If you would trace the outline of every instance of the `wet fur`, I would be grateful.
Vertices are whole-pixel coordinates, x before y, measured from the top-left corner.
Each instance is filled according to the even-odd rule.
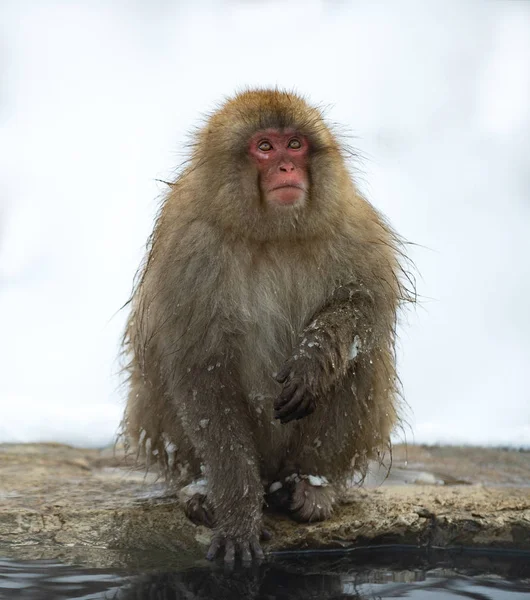
[[[241,538],[259,530],[264,485],[293,472],[325,476],[337,486],[386,448],[396,419],[398,391],[394,353],[396,310],[408,296],[402,283],[401,241],[372,206],[360,196],[348,172],[341,147],[318,112],[295,95],[265,90],[241,93],[213,114],[198,134],[189,165],[171,187],[161,209],[133,295],[124,348],[129,358],[130,391],[124,421],[128,439],[183,484],[199,477],[201,464],[205,465],[210,499],[219,529]],[[287,212],[268,206],[260,195],[255,168],[246,155],[247,140],[257,129],[293,127],[308,137],[312,150],[309,165],[311,187],[306,205]],[[298,375],[315,396],[315,413],[285,425],[274,419],[274,403],[283,388],[271,375],[284,367],[291,360],[290,380]],[[356,335],[361,345],[356,358],[350,359],[351,345]],[[309,350],[307,336],[317,341]]]

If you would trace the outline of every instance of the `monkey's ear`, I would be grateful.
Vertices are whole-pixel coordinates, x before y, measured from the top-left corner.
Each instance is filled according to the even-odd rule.
[[[273,378],[278,382],[283,384],[286,380],[288,376],[291,371],[291,368],[289,364],[286,364],[280,371],[275,374],[273,374]]]

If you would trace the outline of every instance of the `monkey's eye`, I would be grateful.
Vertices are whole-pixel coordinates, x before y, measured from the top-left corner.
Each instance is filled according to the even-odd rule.
[[[264,151],[262,152],[267,152],[271,150],[272,150],[272,146],[270,142],[263,140],[265,141],[261,141],[258,146],[259,150]]]
[[[301,142],[299,139],[295,138],[294,138],[289,141],[288,147],[292,149],[300,149],[301,147]]]

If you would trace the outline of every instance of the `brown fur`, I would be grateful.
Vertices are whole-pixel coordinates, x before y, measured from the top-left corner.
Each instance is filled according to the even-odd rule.
[[[396,381],[394,349],[396,310],[406,295],[400,280],[400,242],[376,210],[360,196],[346,167],[342,149],[317,110],[295,95],[267,90],[241,93],[213,114],[198,135],[188,167],[172,186],[158,216],[147,257],[134,292],[125,340],[130,359],[130,390],[125,419],[128,437],[184,484],[199,476],[202,463],[208,480],[208,503],[215,516],[215,528],[222,540],[255,540],[260,528],[264,486],[291,474],[324,476],[337,487],[386,447],[396,418]],[[246,152],[249,137],[259,129],[291,127],[308,137],[312,148],[309,163],[310,187],[306,204],[289,212],[275,210],[262,201],[255,168]],[[283,424],[273,416],[281,413],[294,389],[303,399],[302,419]],[[300,494],[294,493],[291,508],[297,515],[316,515],[314,497],[333,497],[332,488],[311,496],[305,511]],[[350,353],[354,340],[359,353],[351,360]],[[326,506],[317,515],[328,516],[332,506]],[[272,378],[276,371],[283,386]]]

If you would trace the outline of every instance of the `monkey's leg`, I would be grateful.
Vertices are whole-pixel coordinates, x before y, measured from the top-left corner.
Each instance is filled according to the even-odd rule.
[[[197,458],[193,447],[183,428],[175,406],[168,399],[159,383],[151,385],[145,381],[141,374],[138,366],[134,365],[131,370],[130,387],[126,408],[124,422],[127,438],[132,445],[138,449],[140,455],[144,456],[148,464],[157,462],[168,478],[185,485],[200,476],[200,462]]]
[[[319,520],[327,518],[331,514],[337,493],[329,483],[345,478],[345,474],[350,470],[356,454],[365,456],[367,443],[363,431],[368,417],[362,412],[364,407],[380,400],[371,392],[373,385],[373,344],[376,325],[376,308],[373,295],[358,284],[338,288],[324,308],[316,314],[301,335],[301,342],[275,378],[285,386],[275,403],[276,417],[293,429],[284,482],[290,492],[289,509],[297,520]],[[289,423],[302,419],[299,423]]]
[[[365,473],[369,459],[375,459],[386,449],[396,417],[394,402],[394,389],[388,380],[395,378],[393,358],[389,352],[378,350],[351,365],[345,377],[338,380],[326,398],[319,402],[314,413],[305,419],[285,425],[293,428],[284,474],[285,488],[290,494],[286,507],[296,520],[320,520],[329,517],[338,498],[338,493],[355,471]]]
[[[204,463],[205,470],[207,503],[213,512],[214,524],[214,534],[207,558],[212,560],[222,547],[225,563],[233,563],[238,553],[244,563],[250,563],[253,554],[258,560],[264,556],[259,543],[261,529],[263,490],[259,472],[257,452],[251,432],[250,416],[237,380],[226,360],[221,356],[212,358],[204,365],[193,367],[179,381],[174,396],[179,399],[178,410],[198,455]]]
[[[291,443],[284,468],[282,484],[290,495],[286,508],[295,520],[304,522],[321,521],[330,517],[338,498],[338,491],[353,472],[355,455],[366,455],[366,442],[362,429],[358,425],[360,418],[355,391],[355,373],[351,372],[341,383],[340,389],[329,394],[325,403],[321,402],[317,405],[315,412],[305,419],[286,425],[293,428]]]
[[[290,444],[285,455],[285,462],[277,480],[269,489],[274,491],[268,499],[272,505],[280,503],[280,508],[289,512],[296,521],[311,522],[324,520],[330,517],[338,498],[338,491],[353,472],[355,457],[367,454],[367,441],[364,428],[360,424],[365,416],[363,412],[363,402],[359,402],[358,392],[365,394],[366,390],[364,383],[366,373],[361,369],[355,371],[351,368],[348,373],[327,396],[318,403],[314,413],[306,418],[285,425],[291,432]]]

